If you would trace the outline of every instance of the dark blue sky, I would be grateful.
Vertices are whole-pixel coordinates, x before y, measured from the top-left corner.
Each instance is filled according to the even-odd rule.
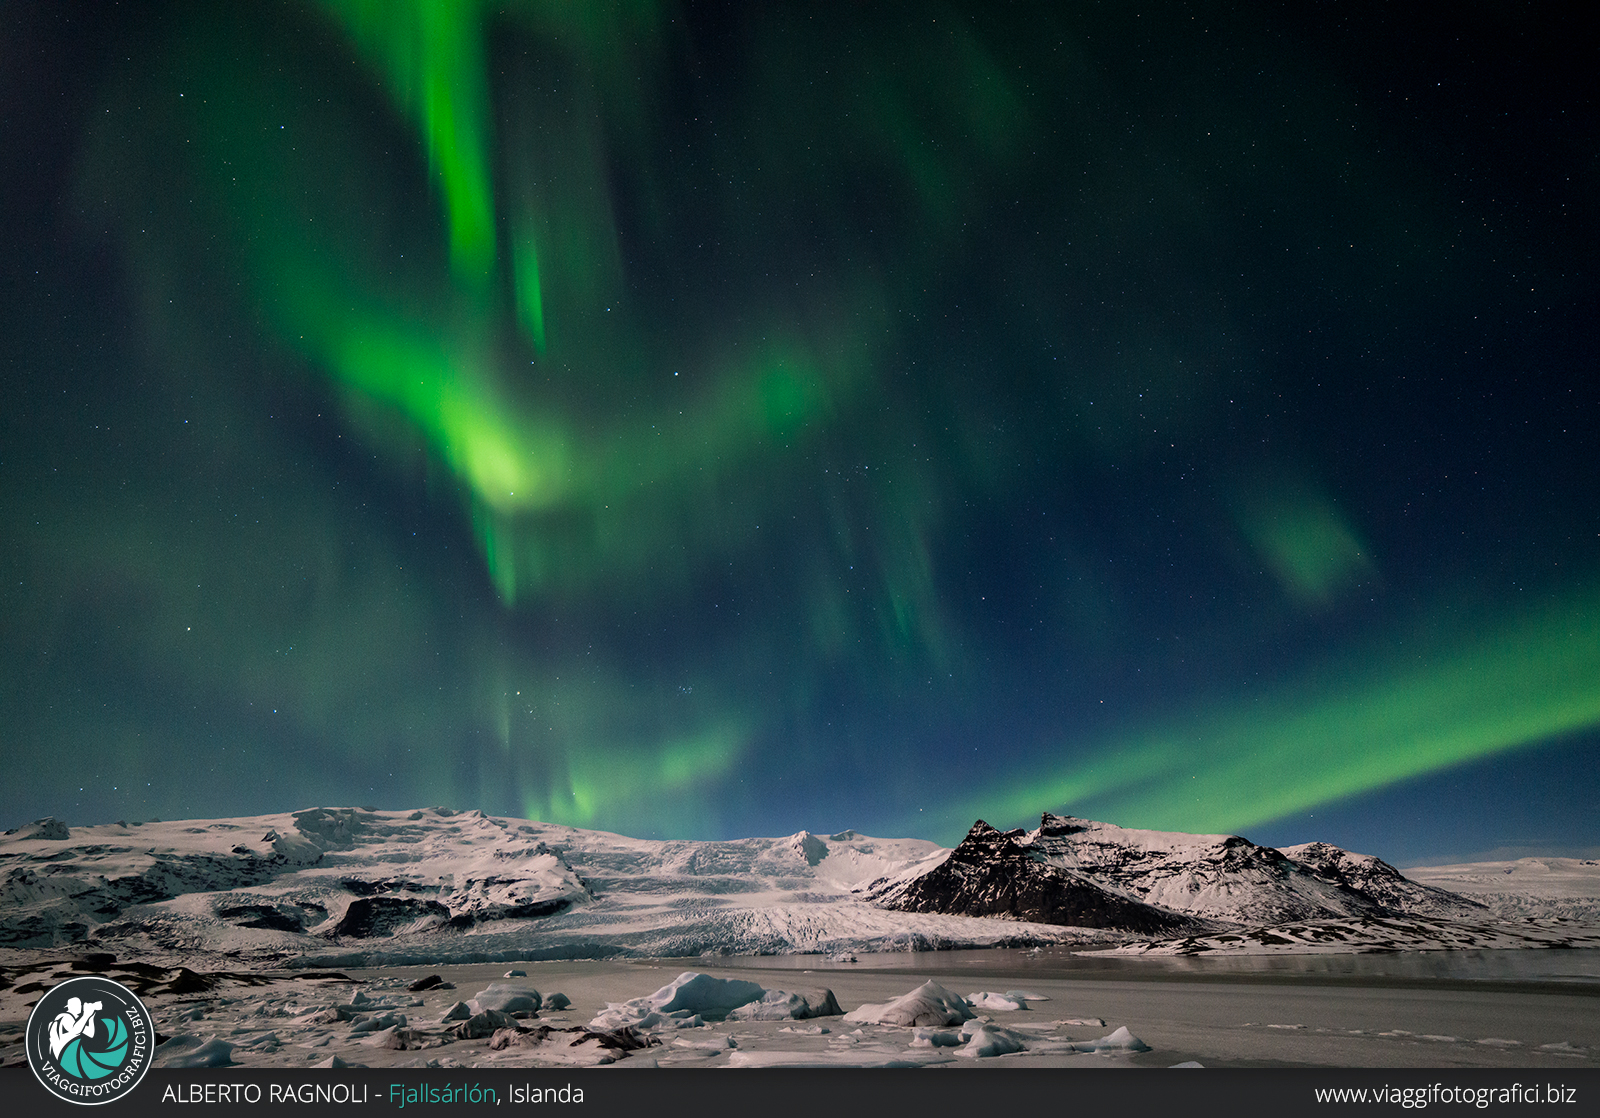
[[[1278,845],[1320,838],[1406,864],[1502,851],[1589,853],[1600,847],[1600,534],[1592,66],[1551,8],[1465,5],[1448,25],[1385,6],[861,5],[464,4],[453,21],[400,2],[379,22],[350,0],[291,4],[10,5],[1,19],[0,532],[0,824],[243,814],[330,804],[472,807],[653,837],[857,830],[955,841],[975,817],[1013,826],[1049,809],[1155,829],[1232,830]]]

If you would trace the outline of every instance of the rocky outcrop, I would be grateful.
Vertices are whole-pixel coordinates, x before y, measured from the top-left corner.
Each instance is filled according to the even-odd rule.
[[[1401,915],[1481,919],[1484,909],[1470,900],[1410,881],[1379,859],[1318,842],[1280,851],[1237,836],[1144,831],[1046,813],[1037,830],[1000,832],[980,819],[946,862],[913,879],[879,885],[872,893],[884,907],[911,911],[986,916],[1134,932],[1191,934],[1227,925],[1262,925],[1296,921]]]
[[[409,897],[376,896],[355,899],[348,906],[344,915],[330,931],[332,935],[365,938],[428,930],[446,925],[450,919],[450,910],[436,901]]]
[[[1019,832],[1001,832],[979,819],[947,860],[922,876],[892,888],[878,898],[880,904],[891,909],[988,917],[999,916],[1039,923],[1148,932],[1178,930],[1194,926],[1195,921],[1106,890],[1077,873],[1043,862],[1018,842]]]

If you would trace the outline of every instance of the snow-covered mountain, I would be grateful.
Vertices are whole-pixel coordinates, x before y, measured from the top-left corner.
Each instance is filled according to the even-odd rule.
[[[1405,915],[1482,920],[1489,912],[1474,901],[1411,881],[1379,859],[1316,842],[1279,851],[1233,835],[1198,835],[1138,830],[1045,813],[1037,830],[1000,832],[980,820],[945,862],[916,878],[873,884],[870,895],[886,906],[909,911],[1012,916],[1039,922],[1122,928],[1143,932],[1216,930],[1220,924],[1251,925],[1358,916]]]
[[[874,884],[868,893],[884,907],[910,912],[934,912],[986,917],[1001,917],[1051,924],[1116,929],[1147,933],[1200,930],[1202,925],[1181,915],[1146,904],[1119,888],[1103,886],[1094,876],[1065,868],[1041,856],[1023,832],[1000,832],[980,819],[949,857],[919,876]]]
[[[865,882],[920,873],[950,852],[924,839],[875,839],[852,832],[717,842],[654,841],[445,808],[408,812],[317,808],[293,813],[245,818],[71,827],[50,819],[0,837],[0,948],[39,949],[72,945],[174,961],[204,958],[263,963],[290,958],[312,965],[626,955],[691,956],[707,953],[840,952],[1024,943],[1080,943],[1093,937],[1078,930],[941,914],[911,916],[884,910],[859,893]]]
[[[1037,830],[1000,832],[980,822],[953,852],[925,840],[872,838],[852,831],[718,842],[657,841],[440,808],[412,812],[317,808],[248,818],[70,827],[51,819],[0,836],[0,950],[35,951],[71,947],[177,963],[316,966],[579,957],[851,952],[1007,945],[1130,946],[1141,940],[1214,936],[1297,921],[1388,919],[1487,922],[1494,916],[1475,901],[1409,880],[1379,859],[1315,843],[1278,852],[1235,836],[1148,832],[1046,814]]]

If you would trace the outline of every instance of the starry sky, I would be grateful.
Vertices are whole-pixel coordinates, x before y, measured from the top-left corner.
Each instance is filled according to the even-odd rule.
[[[652,837],[715,838],[845,829],[956,842],[975,818],[1019,826],[1050,810],[1154,829],[1238,832],[1274,845],[1321,839],[1404,863],[1600,849],[1600,378],[1596,378],[1596,119],[1590,59],[1551,7],[1463,3],[1446,23],[1380,4],[674,3],[651,0],[242,0],[162,4],[18,3],[0,11],[0,822],[211,817],[326,805],[455,806]]]

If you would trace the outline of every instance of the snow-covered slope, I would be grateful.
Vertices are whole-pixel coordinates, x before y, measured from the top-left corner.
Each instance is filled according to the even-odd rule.
[[[1405,872],[1413,880],[1469,897],[1483,904],[1500,920],[1565,919],[1600,926],[1600,860],[1551,857],[1530,857],[1514,860],[1411,868]]]
[[[851,832],[718,842],[660,842],[447,809],[408,812],[318,808],[287,814],[232,819],[72,827],[51,819],[0,837],[0,947],[35,949],[74,945],[176,961],[208,957],[264,963],[294,958],[310,965],[620,955],[691,956],[704,953],[837,952],[1022,943],[1078,943],[1089,937],[1073,930],[938,914],[910,917],[875,906],[856,891],[864,881],[920,873],[950,853],[930,841],[873,838]]]
[[[1473,901],[1410,881],[1379,859],[1317,842],[1280,851],[1231,835],[1198,835],[1138,830],[1046,813],[1037,830],[998,832],[980,820],[947,862],[921,877],[874,886],[873,894],[888,906],[919,911],[978,913],[1013,912],[1048,922],[1088,923],[1149,931],[1182,926],[1184,916],[1201,928],[1208,923],[1256,925],[1287,921],[1398,914],[1479,920],[1489,913]]]
[[[218,820],[68,828],[52,819],[0,838],[0,943],[31,947],[83,940],[92,930],[100,937],[138,934],[199,950],[291,949],[308,936],[321,940],[471,928],[504,920],[546,916],[592,897],[568,863],[542,843],[540,834],[474,813],[460,814],[444,809],[406,813],[315,808],[290,814]]]

